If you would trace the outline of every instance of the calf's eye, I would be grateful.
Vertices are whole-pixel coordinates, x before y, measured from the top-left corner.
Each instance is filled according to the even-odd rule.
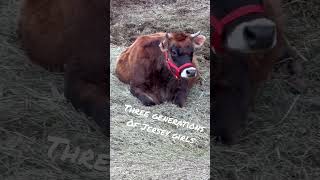
[[[171,51],[171,56],[177,56],[178,54],[177,50],[173,49]]]

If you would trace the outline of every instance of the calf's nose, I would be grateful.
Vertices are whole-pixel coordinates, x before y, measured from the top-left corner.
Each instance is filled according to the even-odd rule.
[[[249,25],[244,28],[244,36],[247,42],[249,47],[256,50],[259,49],[265,49],[270,48],[273,46],[275,39],[276,32],[276,28],[275,25]]]
[[[186,73],[188,77],[194,77],[196,73],[196,70],[194,69],[190,69],[186,70]]]

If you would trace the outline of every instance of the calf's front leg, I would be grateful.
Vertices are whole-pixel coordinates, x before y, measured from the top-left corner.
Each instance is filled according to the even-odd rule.
[[[143,84],[139,86],[131,84],[130,87],[130,92],[141,101],[143,105],[147,106],[151,106],[156,105],[156,104],[153,98],[146,93],[146,89]]]
[[[179,87],[176,91],[175,95],[174,96],[173,103],[177,105],[179,107],[183,107],[185,104],[187,97],[189,89],[188,86],[188,82],[183,80],[180,83]]]
[[[182,108],[185,104],[187,96],[187,94],[188,94],[186,90],[179,90],[175,95],[173,102],[175,104],[179,107]]]
[[[66,98],[70,101],[75,108],[81,110],[88,116],[92,117],[92,118],[106,136],[109,136],[109,128],[110,124],[109,117],[109,108],[108,103],[109,99],[107,96],[106,89],[107,83],[103,81],[94,81],[95,79],[91,81],[86,78],[90,75],[84,72],[83,67],[76,63],[73,64],[69,63],[66,69],[65,76],[65,94]],[[102,78],[97,76],[96,79]]]

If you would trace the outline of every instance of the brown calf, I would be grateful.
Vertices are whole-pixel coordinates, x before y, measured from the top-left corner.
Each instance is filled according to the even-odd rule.
[[[214,105],[212,108],[213,121],[212,126],[213,132],[224,143],[234,143],[238,140],[246,121],[250,105],[252,106],[256,92],[261,83],[269,78],[273,66],[282,54],[282,48],[284,44],[282,31],[283,17],[281,9],[281,2],[278,0],[225,0],[223,1],[216,1],[212,4],[211,11],[211,24],[213,28],[211,35],[212,39],[212,58],[211,63],[212,71],[213,99]]]
[[[101,0],[94,0],[90,1],[84,0],[24,0],[20,14],[19,27],[19,31],[22,43],[30,58],[33,62],[40,65],[49,70],[65,70],[65,95],[75,107],[83,110],[87,115],[92,116],[98,125],[106,132],[109,125],[108,117],[107,98],[107,61],[109,56],[107,46],[109,42],[107,41],[108,31],[107,14],[109,1]]]
[[[181,107],[185,104],[186,98],[190,88],[194,85],[199,75],[197,71],[197,62],[193,55],[194,48],[202,46],[205,40],[204,36],[198,33],[194,34],[178,33],[158,33],[154,34],[148,35],[138,37],[132,45],[123,52],[118,59],[116,70],[116,74],[121,81],[130,85],[130,92],[139,99],[144,105],[149,106],[159,104],[165,101],[170,101]]]

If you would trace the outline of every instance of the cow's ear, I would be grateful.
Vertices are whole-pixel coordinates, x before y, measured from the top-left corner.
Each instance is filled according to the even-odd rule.
[[[168,43],[170,39],[171,37],[172,39],[172,34],[170,33],[166,33],[164,40],[161,42],[159,46],[162,52],[168,51],[168,49],[169,43]]]
[[[159,46],[162,52],[164,52],[168,50],[168,42],[167,44],[166,40],[162,41],[159,45]]]
[[[202,35],[197,35],[197,36],[193,38],[193,45],[196,49],[197,48],[201,47],[204,43],[206,39],[206,37]]]

